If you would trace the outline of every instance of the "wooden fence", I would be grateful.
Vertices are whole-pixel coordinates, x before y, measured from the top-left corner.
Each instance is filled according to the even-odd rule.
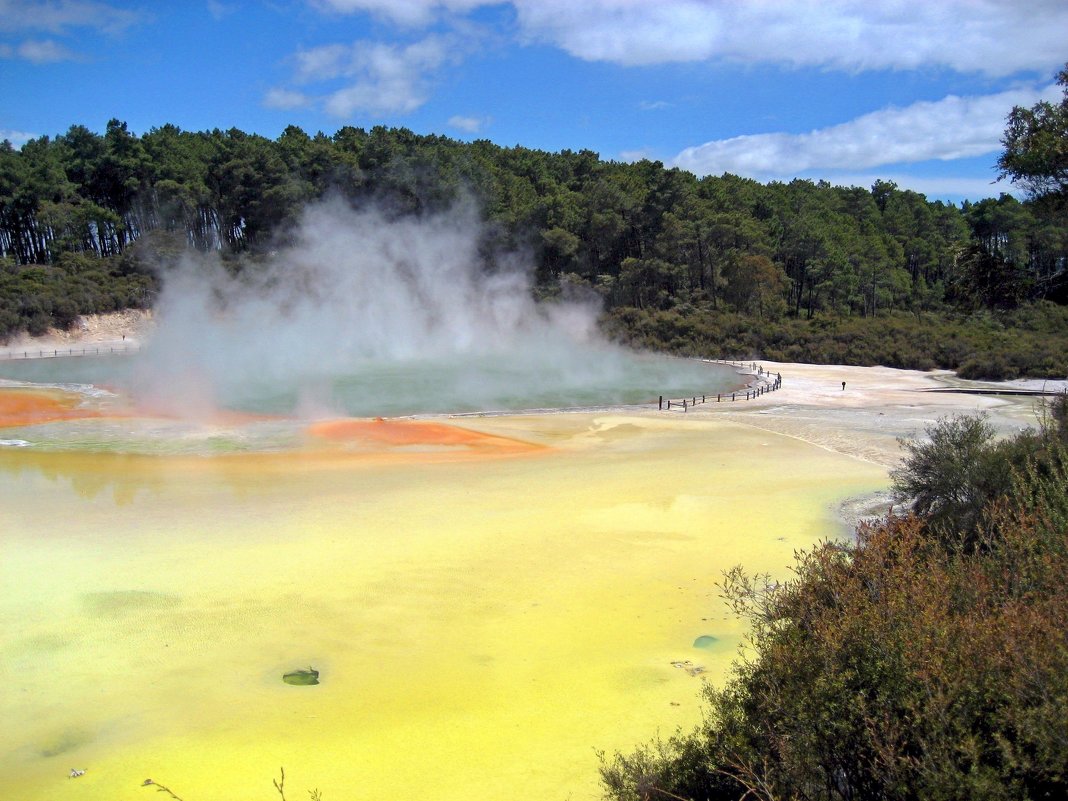
[[[39,348],[9,349],[0,352],[0,360],[15,360],[45,358],[53,358],[77,356],[85,356],[134,353],[140,351],[140,346],[135,344],[114,346],[90,346],[75,348],[43,349]]]
[[[730,360],[717,359],[712,361],[716,363],[751,369],[757,379],[744,388],[727,393],[693,395],[687,398],[675,399],[667,399],[662,396],[659,397],[659,410],[681,409],[685,412],[696,405],[712,402],[733,402],[754,399],[782,387],[782,374],[763,370],[762,366],[755,362],[742,362]]]

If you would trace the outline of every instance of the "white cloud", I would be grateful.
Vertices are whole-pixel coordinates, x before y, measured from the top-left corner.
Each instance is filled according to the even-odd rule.
[[[279,88],[273,88],[266,93],[263,101],[263,105],[269,108],[287,110],[306,107],[310,105],[311,99],[301,92]]]
[[[348,46],[339,44],[331,44],[300,51],[296,55],[297,68],[296,81],[303,83],[329,80],[344,74],[351,68],[353,59],[353,52],[359,45]]]
[[[481,7],[510,7],[514,12],[512,31],[520,43],[556,46],[577,58],[630,66],[688,62],[818,68],[856,73],[871,70],[951,70],[1003,78],[1027,71],[1050,72],[1064,62],[1064,31],[1068,29],[1068,4],[1062,0],[1028,0],[1027,4],[996,0],[794,0],[788,3],[769,0],[407,0],[305,0],[314,8],[330,14],[371,15],[401,26],[424,27],[445,23],[457,32],[465,27],[464,16]],[[426,103],[432,76],[449,57],[417,51],[434,49],[435,36],[414,45],[379,44],[327,45],[298,52],[295,81],[300,84],[348,78],[348,85],[333,90],[323,105],[332,114],[409,112]],[[711,144],[700,149],[702,160],[745,150],[754,161],[779,159],[792,150],[815,156],[822,141],[840,150],[835,137],[850,141],[858,159],[870,158],[862,141],[847,129],[813,132],[808,140],[784,133]],[[982,131],[929,131],[931,158],[953,158],[952,152],[970,153],[990,142],[991,127],[978,98],[948,98],[937,105],[951,118],[984,120]],[[845,125],[877,127],[906,119],[900,110],[888,110],[883,118],[861,119]],[[906,152],[919,147],[919,137],[907,137],[904,146],[877,134],[876,138]],[[666,107],[665,101],[651,100],[639,105],[645,112]],[[698,158],[697,148],[679,157]]]
[[[224,3],[219,0],[207,0],[207,8],[209,13],[215,21],[220,21],[239,10],[237,5]]]
[[[670,106],[674,105],[666,101],[641,101],[639,104],[639,108],[644,111],[649,111],[672,107]]]
[[[110,33],[121,31],[140,20],[142,14],[93,0],[0,0],[0,31],[44,30],[57,34],[62,33],[71,28],[90,28]]]
[[[142,19],[143,14],[92,0],[0,0],[0,33],[21,34],[31,31],[45,31],[59,36],[70,35],[74,29],[89,29],[108,34],[118,33]],[[78,55],[63,43],[50,39],[29,38],[19,42],[0,44],[0,58],[20,58],[35,64],[44,64],[79,59]]]
[[[52,40],[29,40],[20,44],[15,50],[17,56],[33,63],[38,64],[49,63],[76,59],[76,55],[66,47]]]
[[[1068,4],[1060,0],[1030,0],[1021,3],[1004,0],[792,0],[788,2],[721,2],[713,0],[479,0],[309,0],[318,9],[341,13],[369,13],[406,26],[427,26],[444,16],[456,17],[483,6],[512,5],[523,39],[552,44],[581,59],[631,65],[712,60],[742,63],[768,63],[852,70],[938,67],[1003,76],[1023,70],[1047,70],[1063,62],[1068,21]]]
[[[413,27],[429,25],[442,13],[462,14],[481,6],[499,4],[496,0],[312,0],[312,5],[325,10],[346,14],[363,12],[386,18],[398,24]]]
[[[489,122],[488,118],[455,115],[449,118],[448,123],[449,126],[469,133],[478,133]]]
[[[0,58],[7,59],[23,59],[36,64],[42,64],[77,59],[77,55],[64,46],[52,40],[27,40],[15,46],[0,43]]]
[[[348,84],[325,95],[323,105],[326,111],[335,117],[346,118],[358,113],[382,114],[411,112],[425,104],[432,76],[442,67],[459,59],[463,53],[463,44],[453,37],[430,36],[412,44],[402,45],[363,41],[350,45],[330,44],[298,52],[295,57],[297,65],[295,80],[301,84],[319,83],[342,79]]]
[[[994,152],[999,149],[1006,116],[1014,105],[1030,106],[1039,99],[1054,100],[1060,96],[1059,86],[1051,85],[1042,90],[1018,89],[987,96],[965,97],[949,96],[936,102],[919,102],[905,108],[888,108],[867,114],[845,123],[801,134],[779,133],[748,135],[713,141],[683,150],[674,160],[675,165],[700,175],[732,173],[764,180],[798,175],[810,170],[828,171],[865,169],[879,165],[965,158]]]
[[[1068,19],[1068,5],[1061,0],[1032,0],[1024,4],[996,0],[960,0],[877,2],[869,0],[795,0],[791,2],[709,2],[705,0],[591,0],[579,4],[568,0],[513,0],[521,27],[529,39],[551,43],[582,59],[631,65],[710,60],[750,63],[771,63],[853,70],[941,67],[1004,76],[1023,69],[1046,70],[1062,62]]]
[[[16,148],[19,147],[31,139],[37,138],[36,134],[22,131],[7,129],[0,129],[0,141],[7,140],[11,142]]]

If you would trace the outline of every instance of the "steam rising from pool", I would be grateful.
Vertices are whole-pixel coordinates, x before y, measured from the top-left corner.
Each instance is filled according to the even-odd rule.
[[[597,303],[572,301],[536,304],[531,296],[530,272],[516,255],[496,255],[494,269],[486,272],[479,252],[480,224],[474,211],[464,208],[436,216],[389,219],[376,209],[354,210],[338,201],[311,206],[302,217],[292,244],[234,277],[213,263],[189,263],[168,278],[158,306],[159,327],[133,373],[131,392],[152,406],[184,414],[221,407],[313,417],[337,414],[378,415],[634,403],[655,399],[658,392],[712,391],[729,380],[704,365],[640,356],[605,341],[596,331]]]

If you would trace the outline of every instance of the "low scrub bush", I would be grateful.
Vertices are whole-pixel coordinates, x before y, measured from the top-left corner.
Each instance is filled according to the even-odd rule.
[[[1023,377],[1062,377],[1068,374],[1068,318],[1063,307],[1043,303],[995,316],[986,312],[970,316],[900,315],[872,318],[838,318],[818,316],[811,320],[762,321],[729,312],[700,311],[684,316],[674,311],[650,311],[627,307],[614,309],[605,316],[604,328],[617,339],[644,348],[705,356],[735,356],[821,364],[874,365],[923,370],[938,368],[956,370],[964,378],[998,380]]]
[[[80,315],[116,311],[128,308],[146,308],[152,303],[158,290],[158,279],[149,273],[129,270],[129,264],[116,260],[101,260],[78,254],[65,254],[56,265],[44,266],[11,267],[0,271],[0,343],[22,332],[38,335],[44,334],[51,327],[67,329],[74,325]]]

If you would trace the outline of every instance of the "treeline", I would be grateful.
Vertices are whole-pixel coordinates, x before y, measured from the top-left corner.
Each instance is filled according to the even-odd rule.
[[[598,288],[613,307],[662,308],[704,303],[760,316],[812,315],[820,311],[872,317],[882,311],[936,309],[947,303],[965,307],[1003,307],[1028,299],[1063,296],[1062,276],[1068,244],[1063,228],[1031,213],[1029,206],[1008,195],[956,207],[879,180],[872,188],[844,188],[804,180],[766,185],[729,175],[702,178],[655,162],[607,163],[590,151],[553,153],[415,134],[405,129],[345,127],[330,137],[290,126],[276,141],[238,131],[187,132],[169,124],[138,137],[114,119],[102,136],[77,125],[61,136],[31,140],[17,151],[7,142],[0,149],[0,254],[20,264],[52,264],[65,252],[116,257],[140,237],[155,231],[178,232],[191,248],[235,252],[269,247],[308,202],[336,192],[359,204],[373,197],[400,214],[444,209],[468,192],[480,201],[497,243],[533,247],[543,284],[567,275]]]
[[[845,801],[857,799],[1053,799],[1068,794],[1068,592],[1068,405],[1061,399],[1041,429],[999,442],[983,418],[953,417],[929,426],[926,439],[908,443],[906,461],[894,475],[896,489],[914,502],[913,514],[861,527],[855,543],[826,542],[797,557],[793,579],[782,584],[735,569],[726,574],[721,587],[732,608],[751,623],[750,644],[723,688],[705,686],[706,720],[693,731],[603,760],[602,775],[607,796],[618,801],[735,801],[740,798]]]
[[[621,336],[641,339],[657,315],[669,314],[693,324],[708,320],[705,339],[717,335],[730,314],[754,331],[784,320],[914,318],[921,329],[924,313],[964,315],[983,309],[997,314],[1038,300],[1068,301],[1068,225],[1007,194],[957,207],[879,180],[872,188],[846,188],[805,180],[764,184],[730,175],[704,178],[654,162],[616,163],[588,151],[553,153],[417,134],[405,129],[344,127],[331,136],[289,127],[276,141],[236,130],[189,133],[169,124],[138,136],[113,119],[102,136],[77,125],[61,136],[31,140],[17,150],[6,142],[0,147],[0,298],[5,312],[0,337],[52,313],[61,325],[66,315],[15,282],[26,268],[54,276],[71,256],[100,259],[98,274],[118,279],[140,272],[150,296],[157,258],[182,248],[221,252],[225,257],[254,256],[277,245],[308,202],[336,193],[356,204],[374,202],[399,215],[440,211],[471,195],[484,213],[484,254],[518,249],[533,254],[541,296],[578,289],[600,294]],[[79,312],[101,310],[74,300]],[[108,299],[126,294],[105,289]]]

